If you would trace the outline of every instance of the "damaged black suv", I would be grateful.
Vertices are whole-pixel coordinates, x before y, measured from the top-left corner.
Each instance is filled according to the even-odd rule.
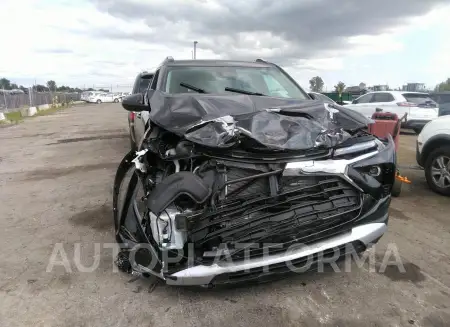
[[[319,254],[344,256],[349,250],[359,252],[378,241],[387,229],[388,211],[396,167],[395,147],[392,138],[379,139],[367,132],[368,118],[336,104],[314,100],[279,66],[258,59],[254,62],[202,60],[177,61],[167,58],[155,72],[154,78],[146,92],[129,96],[123,102],[123,107],[130,111],[148,111],[146,129],[139,142],[138,149],[127,154],[119,165],[114,184],[114,212],[116,239],[122,248],[116,262],[122,270],[144,275],[155,275],[173,285],[216,285],[263,279],[294,270],[305,271],[305,263],[314,263],[323,258]]]

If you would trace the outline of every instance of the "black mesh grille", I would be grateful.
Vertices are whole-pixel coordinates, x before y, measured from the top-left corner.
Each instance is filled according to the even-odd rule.
[[[235,197],[239,196],[242,197],[253,196],[256,194],[269,194],[269,184],[267,178],[259,178],[250,180],[238,182],[231,184],[227,186],[227,193],[229,197]],[[235,180],[253,175],[260,172],[256,171],[247,169],[240,169],[232,168],[227,170],[227,180]]]
[[[218,244],[226,247],[232,259],[242,259],[249,256],[254,257],[285,251],[287,247],[294,243],[308,244],[330,236],[348,231],[351,223],[359,214],[362,202],[360,193],[344,180],[336,176],[302,176],[300,177],[284,177],[280,179],[278,195],[273,197],[263,194],[253,194],[252,199],[239,197],[225,200],[213,213],[203,215],[198,222],[190,231],[190,235],[196,244],[204,248],[212,248],[208,256],[204,256],[204,261],[217,260],[215,248]],[[252,247],[244,250],[250,242]],[[268,242],[277,245],[267,246]]]

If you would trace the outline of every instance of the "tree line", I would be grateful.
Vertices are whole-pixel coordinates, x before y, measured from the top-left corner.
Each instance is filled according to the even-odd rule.
[[[446,91],[450,91],[450,78],[447,78],[447,80],[440,83],[436,86],[435,91],[439,92]]]
[[[99,89],[89,88],[83,90],[79,88],[75,88],[65,85],[57,86],[56,81],[50,80],[44,85],[39,84],[31,86],[34,92],[73,92],[94,91],[109,92],[109,89]],[[25,93],[28,92],[28,88],[11,82],[8,78],[0,78],[0,89],[9,90],[16,90],[18,89],[24,91]]]
[[[310,88],[311,92],[319,92],[317,93],[323,92],[324,84],[323,79],[319,76],[315,76],[309,80]],[[436,86],[434,90],[437,92],[441,91],[450,91],[450,78],[447,79],[447,80],[440,83]],[[342,94],[346,87],[345,83],[341,81],[339,81],[334,87],[334,91],[340,94]],[[362,89],[366,87],[365,83],[360,83],[359,86]],[[398,90],[402,90],[399,87]]]
[[[310,88],[311,92],[319,92],[317,93],[323,92],[324,84],[324,83],[323,79],[319,76],[315,76],[309,80]],[[334,87],[335,92],[337,92],[340,94],[343,92],[346,86],[345,82],[339,81]]]

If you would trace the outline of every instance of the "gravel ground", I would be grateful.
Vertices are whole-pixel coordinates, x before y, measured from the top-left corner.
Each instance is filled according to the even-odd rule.
[[[147,280],[135,280],[114,270],[112,250],[103,244],[113,242],[111,207],[113,177],[117,166],[129,147],[126,113],[118,104],[104,104],[69,108],[49,116],[37,117],[11,127],[0,127],[0,244],[2,251],[0,263],[0,326],[136,326],[343,326],[450,326],[450,200],[431,192],[426,185],[423,172],[415,167],[415,135],[402,134],[399,157],[402,172],[414,182],[405,186],[401,196],[392,201],[389,231],[374,249],[377,262],[374,273],[368,265],[359,268],[353,264],[350,272],[332,272],[297,274],[276,282],[232,289],[211,290],[173,287],[159,285],[155,287]],[[402,273],[392,265],[379,270],[386,248],[397,249],[406,271]],[[60,264],[49,270],[49,260],[56,247]],[[99,267],[92,272],[80,272],[79,265]]]

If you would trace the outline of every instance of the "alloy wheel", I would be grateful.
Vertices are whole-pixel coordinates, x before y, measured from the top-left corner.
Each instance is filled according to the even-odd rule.
[[[431,165],[431,174],[433,182],[437,186],[441,188],[450,188],[450,157],[441,155],[434,159]]]

